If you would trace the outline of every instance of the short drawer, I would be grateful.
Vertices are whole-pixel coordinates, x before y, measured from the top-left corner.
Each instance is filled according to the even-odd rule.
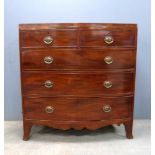
[[[106,46],[110,47],[114,46],[125,47],[135,47],[136,45],[136,35],[135,31],[129,30],[121,30],[123,31],[112,30],[108,31],[108,30],[84,30],[80,32],[80,46],[83,47],[108,47]]]
[[[44,48],[61,47],[76,47],[77,45],[77,31],[75,30],[43,30],[45,31],[37,30],[32,30],[30,31],[20,31],[20,46],[24,48]]]
[[[40,50],[36,50],[28,49],[26,50],[22,50],[21,54],[22,64],[22,68],[25,70],[30,70],[28,69],[34,70],[38,69],[37,70],[41,69],[46,70],[54,70],[58,69],[62,70],[67,69],[65,70],[78,69],[82,70],[87,69],[93,70],[91,69],[125,69],[134,68],[135,66],[135,53],[137,53],[133,50],[127,49],[114,49],[94,50],[89,49],[81,50],[58,49]]]
[[[118,72],[114,71],[100,72],[62,72],[46,71],[42,72],[38,71],[26,71],[22,73],[23,79],[23,92],[25,96],[57,96],[94,96],[115,95],[121,95],[134,92],[133,91],[134,85],[134,73],[132,72]]]
[[[28,119],[32,119],[49,120],[68,121],[99,120],[121,119],[131,117],[131,111],[132,107],[133,97],[118,97],[116,98],[24,98],[24,105],[23,103],[25,118]]]

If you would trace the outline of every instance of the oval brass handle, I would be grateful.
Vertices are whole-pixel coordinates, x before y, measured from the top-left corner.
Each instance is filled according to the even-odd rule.
[[[46,56],[44,59],[44,62],[47,64],[51,64],[52,63],[54,59],[50,56]]]
[[[105,63],[108,64],[112,64],[113,62],[113,58],[110,56],[106,56],[104,59]]]
[[[43,39],[43,40],[45,44],[51,44],[53,42],[53,38],[49,36],[48,36]]]
[[[106,112],[110,112],[112,109],[110,105],[106,105],[104,106],[103,107],[103,111]]]
[[[49,80],[47,80],[47,82],[46,80],[44,84],[46,88],[50,88],[53,87],[53,82]]]
[[[48,113],[53,113],[54,111],[54,107],[50,106],[46,106],[48,107],[45,107],[45,112]]]
[[[113,87],[112,86],[112,82],[110,81],[104,81],[104,87],[109,88]]]
[[[111,44],[114,42],[114,41],[112,36],[105,36],[104,41],[106,42],[104,43]]]

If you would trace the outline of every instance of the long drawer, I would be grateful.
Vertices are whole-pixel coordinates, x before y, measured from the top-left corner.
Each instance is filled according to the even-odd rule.
[[[135,50],[127,49],[108,49],[100,50],[84,49],[86,50],[79,49],[81,50],[73,49],[62,49],[36,50],[29,49],[25,50],[22,50],[21,55],[21,59],[22,59],[21,63],[24,70],[30,70],[28,69],[35,70],[43,69],[45,70],[52,69],[54,70],[59,69],[64,70],[64,69],[68,70],[72,69],[78,69],[82,70],[89,69],[125,69],[134,68],[135,66]]]
[[[72,121],[101,120],[118,119],[129,118],[131,114],[132,105],[133,99],[133,97],[116,97],[114,98],[63,98],[27,98],[24,102],[23,107],[24,105],[24,114],[26,119],[34,119],[47,120],[68,121]]]
[[[134,89],[134,72],[111,71],[103,72],[65,72],[47,71],[43,72],[39,71],[24,71],[22,77],[23,75],[23,94],[26,96],[58,96],[92,96],[117,95],[122,95],[128,93],[132,93]]]

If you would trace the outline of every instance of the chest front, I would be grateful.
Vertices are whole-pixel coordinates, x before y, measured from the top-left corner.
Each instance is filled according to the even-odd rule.
[[[20,41],[20,54],[21,76],[22,99],[23,117],[24,140],[28,139],[32,125],[42,125],[65,130],[72,128],[78,130],[85,128],[92,130],[114,124],[124,124],[127,138],[132,138],[133,111],[134,103],[135,76],[136,72],[136,59],[137,37],[137,28],[135,24],[76,24],[21,24],[19,29]]]

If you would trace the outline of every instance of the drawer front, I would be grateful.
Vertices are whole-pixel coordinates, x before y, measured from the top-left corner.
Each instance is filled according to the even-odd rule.
[[[119,31],[115,30],[111,31],[105,30],[89,30],[91,31],[86,30],[85,31],[81,31],[80,36],[80,46],[93,47],[113,46],[128,47],[132,47],[136,46],[136,36],[135,31]]]
[[[24,110],[25,118],[28,119],[34,119],[49,120],[68,121],[99,120],[120,119],[127,118],[131,117],[131,111],[132,107],[133,97],[122,97],[120,98],[78,98],[80,99],[72,98],[26,98],[25,97],[23,107],[24,105]]]
[[[130,72],[94,72],[96,73],[90,72],[58,72],[53,72],[47,71],[43,72],[35,71],[26,71],[28,72],[23,72],[23,92],[26,97],[26,95],[41,96],[93,96],[116,95],[120,95],[133,92],[134,84],[134,73]]]
[[[119,49],[111,50],[113,49],[97,50],[86,49],[84,50],[63,50],[59,49],[43,50],[33,50],[27,49],[29,50],[24,50],[21,52],[22,60],[22,65],[23,69],[46,69],[44,70],[53,69],[103,69],[123,69],[134,68],[135,66],[135,51],[133,50],[123,49]]]
[[[77,45],[77,31],[75,30],[49,30],[39,31],[35,30],[33,31],[20,31],[20,45],[21,47],[34,48],[43,48],[60,47],[76,47]]]

